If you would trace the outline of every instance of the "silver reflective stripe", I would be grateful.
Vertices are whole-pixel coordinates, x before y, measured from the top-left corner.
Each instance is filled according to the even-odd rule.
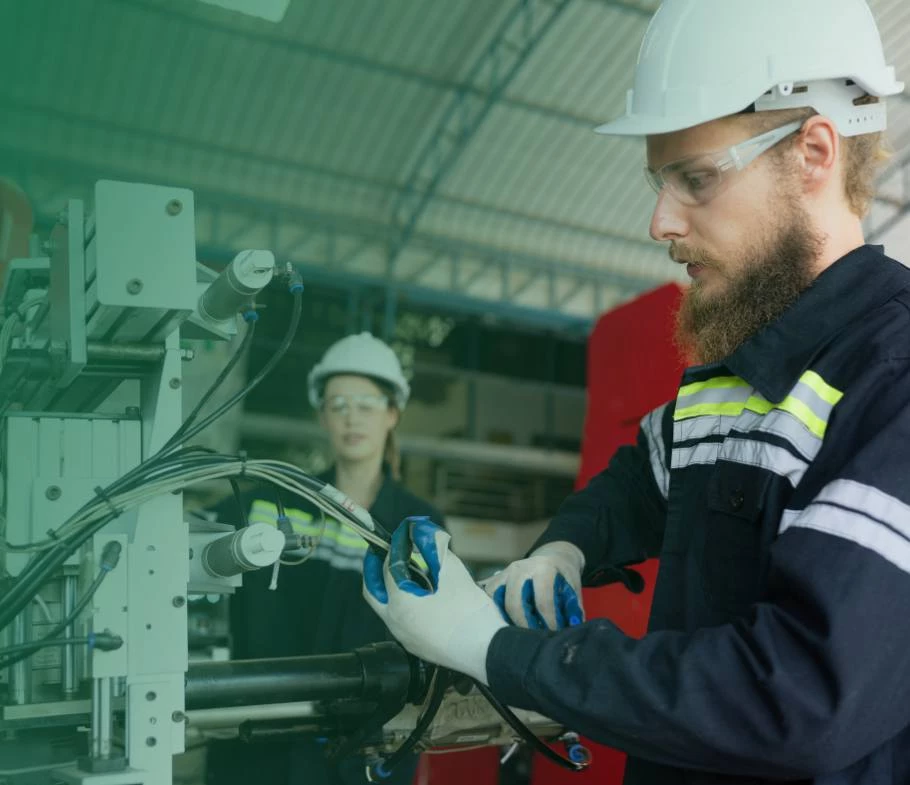
[[[738,431],[767,433],[783,439],[793,446],[797,452],[810,462],[816,457],[822,445],[822,440],[813,434],[802,421],[788,412],[776,409],[764,415],[746,411],[739,419],[736,425]]]
[[[689,441],[711,437],[727,436],[735,425],[737,432],[743,432],[745,436],[755,432],[770,434],[780,438],[791,444],[798,453],[810,461],[815,458],[822,445],[822,440],[812,434],[803,422],[787,412],[775,409],[764,415],[745,410],[739,417],[707,415],[674,422],[674,443]]]
[[[749,412],[765,415],[775,411],[786,412],[804,424],[809,433],[820,439],[824,437],[827,424],[832,410],[842,397],[842,393],[831,386],[814,371],[805,371],[784,400],[774,405],[737,376],[718,377],[702,382],[695,382],[680,388],[673,420],[678,421],[702,417],[734,417]]]
[[[724,443],[720,458],[743,464],[765,469],[779,476],[785,477],[795,487],[802,478],[809,465],[807,461],[797,458],[784,448],[766,443],[739,438],[728,438]]]
[[[687,419],[674,421],[674,443],[705,438],[711,436],[726,436],[739,418],[732,416],[705,415]]]
[[[694,465],[712,465],[717,461],[722,444],[718,442],[706,442],[690,447],[674,447],[672,454],[672,470],[685,468]]]
[[[666,465],[665,448],[662,433],[662,420],[668,403],[651,412],[642,419],[640,426],[648,443],[651,468],[657,485],[664,499],[668,499],[669,485],[669,471]]]
[[[815,500],[803,511],[786,510],[782,517],[779,534],[794,528],[808,528],[842,538],[873,551],[904,571],[910,572],[910,506],[896,498],[870,486],[851,480],[836,480],[825,487]]]
[[[799,381],[791,391],[788,397],[794,397],[802,402],[822,421],[827,422],[834,407],[832,404],[822,399],[816,391],[808,384],[804,381]]]
[[[672,457],[672,470],[680,469],[695,465],[712,465],[721,459],[737,463],[761,468],[788,479],[795,488],[808,467],[808,462],[795,457],[787,450],[778,446],[742,438],[728,438],[722,443],[716,442],[706,442],[690,447],[674,447]]]

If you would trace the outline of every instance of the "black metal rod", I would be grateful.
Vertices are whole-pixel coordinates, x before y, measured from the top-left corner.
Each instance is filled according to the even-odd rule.
[[[255,660],[191,663],[187,674],[185,700],[187,710],[300,701],[335,700],[357,698],[378,700],[397,695],[403,700],[412,685],[411,666],[403,649],[395,643],[381,643],[349,653],[331,655]]]
[[[359,658],[352,653],[342,655],[203,663],[191,663],[187,674],[186,695],[186,708],[191,709],[356,697],[363,691],[364,675]]]
[[[162,361],[166,353],[163,344],[117,344],[89,341],[86,346],[87,352],[87,357],[90,362],[103,362],[153,364]]]

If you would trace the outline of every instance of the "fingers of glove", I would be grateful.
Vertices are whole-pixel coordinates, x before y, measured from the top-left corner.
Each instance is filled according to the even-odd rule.
[[[388,594],[385,583],[383,567],[384,555],[371,546],[364,557],[363,570],[363,584],[365,593],[374,600],[386,606],[388,602]]]
[[[508,623],[512,623],[506,611],[505,606],[506,587],[504,583],[496,588],[490,596],[491,596],[499,611],[503,618]]]
[[[409,568],[413,546],[411,535],[410,519],[406,518],[396,527],[391,539],[388,556],[388,570],[394,582],[400,586],[413,580]]]
[[[556,618],[559,628],[580,625],[584,620],[584,612],[577,594],[575,590],[560,573],[554,583],[554,602],[556,610]]]
[[[538,610],[535,597],[534,581],[528,578],[522,585],[521,593],[522,607],[522,611],[525,623],[523,626],[527,626],[530,629],[546,629],[546,625]]]
[[[486,591],[489,596],[493,597],[500,588],[505,587],[510,573],[508,567],[483,580],[479,581],[479,585]]]
[[[533,563],[528,559],[522,559],[511,563],[501,570],[486,578],[479,581],[479,585],[492,597],[495,592],[502,586],[507,586],[514,583],[521,583],[524,579],[533,575],[534,569]]]
[[[440,571],[450,536],[427,518],[406,518],[398,527],[392,535],[388,563],[389,574],[399,589],[417,596],[427,596],[438,588]],[[432,588],[423,587],[415,580],[412,572],[411,557],[414,546],[428,565],[429,577]]]
[[[549,603],[543,602],[545,606],[549,604],[550,620],[555,624],[552,603],[552,585],[556,575],[554,569],[546,567],[533,571],[525,569],[515,575],[506,583],[505,606],[506,613],[512,623],[520,627],[535,628],[533,625],[538,618],[546,624],[547,618],[540,605],[540,600],[549,597]],[[535,606],[533,615],[526,613],[526,605],[531,598]],[[531,590],[525,588],[529,582],[532,586]],[[533,600],[529,595],[529,590],[533,592]]]
[[[568,617],[565,605],[564,597],[565,591],[564,587],[569,585],[561,574],[557,574],[553,587],[554,604],[556,628],[562,629],[569,625]]]
[[[440,576],[449,546],[450,535],[437,525],[431,522],[428,517],[412,519],[411,528],[411,536],[413,544],[426,563],[430,578],[434,589],[438,588]]]

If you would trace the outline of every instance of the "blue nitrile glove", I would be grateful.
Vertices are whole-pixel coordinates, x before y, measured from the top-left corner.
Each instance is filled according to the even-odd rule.
[[[372,550],[368,551],[364,563],[364,597],[403,646],[418,657],[468,675],[486,684],[486,654],[494,634],[506,625],[494,603],[475,582],[463,564],[448,548],[449,535],[426,518],[404,520],[393,534],[390,552],[385,559]],[[431,587],[425,587],[409,568],[412,546],[424,558]]]
[[[585,619],[581,598],[581,574],[584,567],[584,557],[580,549],[568,542],[553,542],[541,546],[527,558],[512,563],[502,571],[484,581],[483,586],[496,603],[507,621],[521,627],[556,630],[582,623]]]

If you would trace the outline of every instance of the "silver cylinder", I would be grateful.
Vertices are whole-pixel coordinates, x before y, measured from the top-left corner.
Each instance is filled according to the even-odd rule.
[[[24,705],[31,702],[32,692],[32,663],[30,657],[22,660],[12,666],[9,673],[10,699],[11,703],[18,705]],[[31,638],[31,613],[29,605],[14,619],[12,626],[12,644],[14,645],[28,642]]]
[[[255,722],[260,721],[312,718],[320,718],[326,716],[317,704],[310,702],[290,702],[265,705],[253,705],[192,710],[186,711],[188,725],[201,729],[236,728],[247,721]]]
[[[64,698],[72,698],[78,690],[79,676],[77,669],[76,652],[74,646],[68,645],[63,647],[61,654],[61,685]],[[63,577],[62,600],[62,614],[65,619],[75,608],[77,597],[77,576],[68,576]],[[65,628],[63,637],[69,639],[75,637],[75,621]]]
[[[260,250],[248,250],[240,253],[234,259],[209,286],[198,301],[198,309],[201,316],[217,323],[232,318],[251,300],[253,296],[268,284],[274,274],[274,256],[270,251]]]
[[[111,678],[107,677],[93,679],[92,704],[91,739],[91,757],[98,759],[110,758],[112,749],[112,689]]]
[[[247,571],[271,565],[280,558],[285,542],[285,535],[274,527],[267,524],[257,522],[211,542],[203,550],[200,559],[202,566],[211,577],[226,578]]]

